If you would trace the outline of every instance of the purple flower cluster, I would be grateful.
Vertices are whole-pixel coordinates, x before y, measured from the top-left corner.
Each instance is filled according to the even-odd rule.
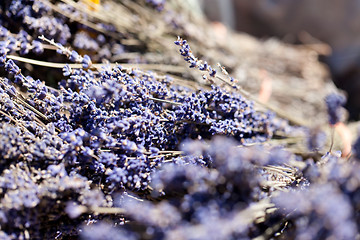
[[[65,239],[70,238],[101,239],[271,239],[279,236],[284,239],[354,239],[358,237],[360,217],[358,213],[360,190],[359,139],[354,144],[353,157],[346,161],[330,153],[318,159],[326,137],[319,129],[305,131],[309,153],[295,154],[276,143],[288,141],[288,131],[295,128],[269,111],[255,107],[230,80],[230,89],[214,84],[194,90],[167,76],[118,65],[96,64],[99,60],[119,57],[125,52],[136,49],[137,40],[131,47],[122,44],[136,33],[118,33],[110,23],[80,24],[69,19],[94,20],[73,6],[48,1],[10,0],[1,4],[0,34],[0,239]],[[211,80],[221,78],[208,63],[195,57],[187,41],[179,37],[175,42],[183,59]],[[21,64],[17,55],[55,62],[71,61],[78,64],[65,64],[54,70],[33,67],[29,58],[27,64]],[[345,100],[337,94],[326,98],[331,124],[336,124],[341,118],[339,111]],[[127,4],[136,10],[136,4],[163,9],[165,1],[135,1]],[[110,37],[114,32],[125,41]],[[59,81],[57,85],[49,81],[55,76]],[[143,52],[151,44],[140,47]]]
[[[61,156],[66,160],[69,167],[75,167],[79,163],[84,164],[101,176],[105,176],[109,187],[143,189],[147,187],[151,172],[163,160],[163,156],[155,158],[147,152],[153,152],[175,150],[180,142],[188,137],[208,139],[217,134],[232,136],[243,142],[254,142],[267,139],[272,135],[269,129],[272,119],[265,115],[254,111],[251,103],[239,95],[227,92],[217,87],[196,94],[189,89],[185,89],[181,87],[169,87],[169,82],[165,80],[160,80],[153,74],[134,70],[128,71],[121,67],[98,69],[96,74],[90,70],[77,69],[73,70],[66,64],[62,72],[68,79],[62,82],[59,90],[50,89],[42,82],[23,75],[15,62],[11,60],[6,60],[6,55],[9,51],[8,41],[3,40],[4,48],[5,70],[13,75],[14,83],[27,89],[28,97],[25,102],[25,108],[33,113],[36,118],[30,123],[26,123],[26,127],[36,133],[41,127],[35,123],[37,119],[52,123],[55,129],[61,132],[58,136],[64,143]],[[41,36],[41,39],[57,47],[59,53],[65,54],[71,61],[82,63],[85,69],[91,67],[91,61],[89,56],[82,56],[75,51],[64,47],[60,44]],[[111,151],[111,161],[99,158],[105,156],[102,151]],[[15,100],[22,95],[13,90],[12,96]]]
[[[39,54],[43,53],[43,47],[41,43],[37,40],[31,40],[31,38],[25,31],[21,31],[17,34],[13,34],[3,27],[1,28],[4,30],[1,38],[0,47],[0,65],[4,65],[6,61],[6,58],[7,54],[13,53],[17,51],[22,55],[27,54],[31,51],[35,53],[35,54]],[[13,75],[17,73],[13,71]]]
[[[326,156],[326,165],[314,165],[313,163],[306,168],[305,176],[311,180],[310,187],[303,189],[295,189],[289,192],[285,192],[273,198],[274,203],[279,207],[279,216],[284,217],[289,221],[291,221],[294,226],[292,231],[285,231],[285,238],[291,238],[295,237],[299,239],[322,239],[326,238],[343,239],[356,239],[359,231],[359,214],[357,214],[358,198],[360,193],[359,174],[360,166],[358,162],[346,162],[334,156]]]
[[[52,10],[45,4],[40,1],[23,0],[21,1],[14,0],[10,2],[10,6],[6,10],[5,15],[10,18],[22,23],[25,28],[24,30],[28,32],[34,31],[36,35],[44,35],[49,38],[54,39],[62,44],[66,43],[71,36],[70,30],[67,24],[65,24],[64,19],[52,17]]]
[[[127,213],[140,225],[147,228],[146,232],[137,231],[141,239],[148,234],[151,239],[167,239],[175,234],[185,239],[208,238],[210,231],[213,239],[247,239],[249,235],[256,235],[258,230],[256,225],[251,222],[254,220],[245,220],[256,216],[245,214],[247,208],[253,204],[255,199],[265,198],[271,195],[272,190],[260,196],[259,192],[266,187],[267,178],[271,178],[270,174],[260,170],[264,166],[270,164],[278,166],[283,165],[292,159],[292,154],[287,152],[285,158],[283,152],[274,149],[267,153],[261,148],[239,148],[236,141],[228,138],[218,136],[208,143],[196,141],[187,142],[183,148],[187,153],[189,158],[197,159],[198,155],[206,156],[212,161],[206,166],[188,163],[183,165],[173,164],[166,164],[158,171],[154,173],[151,185],[153,189],[152,197],[163,200],[158,204],[147,201],[140,201],[125,195],[117,204],[124,209],[129,209]],[[265,205],[270,204],[263,200]],[[276,158],[277,162],[272,161]]]
[[[3,124],[1,139],[4,143],[2,151],[2,170],[4,175],[13,164],[20,163],[31,168],[30,172],[50,170],[55,172],[52,176],[78,176],[84,181],[101,182],[101,192],[94,192],[88,188],[75,197],[67,197],[72,203],[62,205],[63,212],[73,219],[80,220],[85,206],[100,206],[108,203],[97,204],[96,199],[103,199],[101,194],[108,194],[108,198],[113,198],[112,193],[122,191],[149,191],[152,174],[160,166],[169,160],[183,166],[181,171],[191,171],[192,167],[184,167],[191,162],[197,170],[197,165],[216,166],[222,165],[212,160],[217,158],[216,154],[210,152],[194,158],[190,156],[174,158],[171,154],[179,150],[179,146],[182,141],[189,138],[206,140],[215,135],[231,136],[239,141],[235,144],[254,143],[270,139],[274,131],[283,131],[273,125],[270,115],[257,112],[253,109],[252,103],[240,95],[214,86],[209,90],[194,91],[190,89],[170,84],[172,80],[161,78],[152,73],[133,69],[125,69],[120,66],[113,67],[93,68],[89,55],[84,56],[42,36],[41,39],[57,47],[59,53],[65,54],[70,60],[84,64],[82,69],[72,69],[68,64],[63,67],[63,74],[66,78],[60,84],[60,89],[50,88],[43,82],[24,75],[16,62],[6,58],[12,47],[6,39],[0,43],[3,47],[4,69],[9,75],[0,81],[2,118]],[[248,203],[252,187],[259,183],[250,179],[253,171],[244,166],[224,178],[234,179],[238,173],[248,177],[235,180],[231,187],[241,194],[234,198]],[[15,197],[22,199],[23,195],[5,198],[9,203],[9,210],[23,211],[23,206],[36,211],[45,195],[41,195],[39,188],[45,188],[35,182],[35,187],[30,192],[23,190],[30,202],[13,202]],[[19,234],[20,225],[14,225],[13,228],[7,228],[6,232]],[[53,200],[61,196],[59,192],[53,193]],[[58,188],[65,183],[59,182],[53,187]],[[43,229],[37,229],[33,234],[39,234]],[[233,148],[234,143],[224,145]],[[46,187],[46,192],[53,192]],[[36,219],[32,224],[39,224]],[[129,216],[137,217],[129,212]],[[152,205],[146,205],[144,210]]]
[[[20,163],[16,165],[12,165],[0,175],[1,199],[0,221],[3,231],[13,236],[9,239],[22,238],[27,232],[22,230],[24,226],[31,227],[30,233],[32,238],[43,238],[50,239],[56,236],[56,231],[51,231],[50,229],[61,231],[69,231],[69,226],[55,226],[50,222],[60,218],[67,217],[65,210],[67,201],[70,199],[85,207],[85,211],[91,208],[108,205],[102,193],[96,190],[91,190],[89,181],[84,177],[74,172],[67,174],[63,164],[57,165],[49,165],[48,169],[42,170],[29,169],[26,164]]]
[[[178,36],[178,38],[174,43],[182,48],[179,49],[180,54],[184,57],[184,60],[191,64],[188,66],[191,68],[197,68],[202,71],[207,71],[208,73],[211,77],[215,77],[216,73],[216,70],[211,67],[206,61],[198,60],[194,55],[191,50],[189,45],[187,42],[187,40],[183,40],[182,38]]]
[[[329,119],[329,123],[332,125],[334,125],[341,120],[342,113],[341,111],[341,107],[345,104],[346,100],[346,98],[342,95],[337,94],[333,93],[328,95],[325,100],[327,106]]]

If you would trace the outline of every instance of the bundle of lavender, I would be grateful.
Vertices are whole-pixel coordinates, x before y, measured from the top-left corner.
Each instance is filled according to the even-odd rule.
[[[356,239],[359,235],[359,199],[360,189],[359,140],[355,142],[352,152],[344,158],[332,148],[324,148],[326,137],[320,129],[310,129],[308,124],[260,101],[245,89],[239,80],[227,72],[236,73],[230,65],[216,67],[212,64],[218,52],[221,61],[229,49],[207,35],[209,26],[203,20],[194,19],[200,30],[195,34],[190,17],[177,1],[121,1],[93,2],[10,0],[1,3],[0,54],[1,75],[0,80],[0,235],[2,239],[262,239],[277,238],[292,239]],[[341,106],[345,100],[340,95],[334,94],[326,98],[330,124],[335,125],[341,121]],[[185,37],[192,40],[198,52],[193,52]]]

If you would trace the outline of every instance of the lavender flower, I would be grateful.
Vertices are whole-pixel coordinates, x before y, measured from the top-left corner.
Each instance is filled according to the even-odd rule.
[[[72,72],[72,71],[71,67],[67,64],[66,64],[63,69],[63,75],[66,76],[70,76]]]
[[[334,93],[329,95],[325,98],[325,101],[327,106],[329,119],[329,123],[332,125],[334,125],[341,120],[342,113],[341,112],[341,107],[345,104],[346,100],[346,99],[344,96],[337,94]]]
[[[15,75],[20,73],[20,68],[15,64],[13,60],[9,59],[5,64],[5,69],[10,73]]]
[[[189,45],[186,40],[184,40],[178,36],[178,38],[174,43],[182,48],[179,49],[180,54],[185,58],[183,59],[189,63],[190,63],[190,68],[197,68],[202,71],[207,71],[211,77],[215,77],[216,73],[216,70],[214,69],[205,61],[198,60],[193,54],[191,50]]]
[[[74,50],[72,51],[71,52],[71,53],[69,57],[69,59],[73,62],[78,62],[79,60],[79,54]]]
[[[90,67],[92,63],[90,57],[88,55],[84,55],[82,62],[83,68],[88,68]]]

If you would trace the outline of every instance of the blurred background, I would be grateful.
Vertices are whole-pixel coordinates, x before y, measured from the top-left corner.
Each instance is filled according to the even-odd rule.
[[[207,18],[215,23],[220,22],[228,28],[247,33],[261,39],[266,39],[275,37],[288,43],[307,45],[315,50],[318,54],[319,60],[327,64],[331,73],[331,77],[337,87],[346,91],[348,96],[348,101],[346,105],[350,115],[350,120],[359,120],[360,112],[360,16],[360,0],[294,0],[292,1],[284,0],[197,0]]]

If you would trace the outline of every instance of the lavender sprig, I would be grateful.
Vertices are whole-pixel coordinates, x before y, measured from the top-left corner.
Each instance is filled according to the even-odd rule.
[[[188,43],[187,44],[187,40],[183,40],[182,38],[178,36],[178,38],[174,43],[182,48],[179,49],[180,54],[185,58],[183,59],[189,63],[190,63],[190,68],[196,68],[200,70],[201,71],[207,71],[211,77],[215,77],[216,75],[216,70],[211,67],[207,62],[202,60],[198,60],[193,54]]]
[[[346,98],[342,95],[336,94],[334,93],[327,96],[326,96],[325,100],[327,107],[328,112],[329,122],[331,125],[334,125],[340,121],[342,116],[341,107],[345,104],[346,100]]]

